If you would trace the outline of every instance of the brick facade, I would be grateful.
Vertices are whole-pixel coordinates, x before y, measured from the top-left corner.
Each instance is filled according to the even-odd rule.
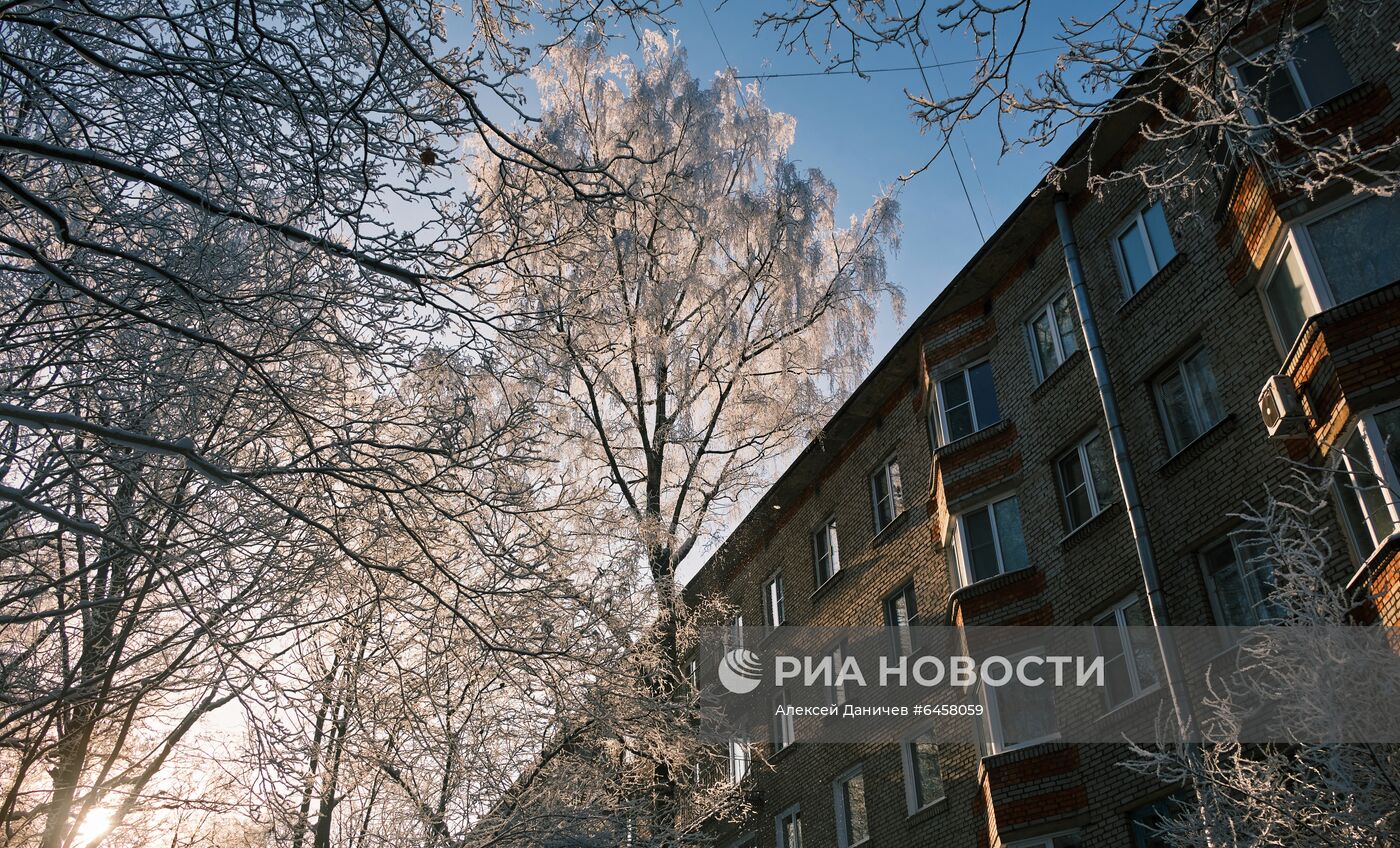
[[[760,584],[775,571],[783,572],[788,622],[805,626],[879,626],[885,598],[909,582],[915,586],[919,624],[1084,624],[1143,586],[1126,510],[1116,501],[1080,527],[1070,529],[1057,485],[1055,460],[1105,423],[1103,407],[1083,345],[1042,381],[1032,366],[1026,323],[1069,284],[1048,190],[1027,200],[925,311],[829,426],[827,434],[800,457],[687,588],[692,597],[719,592],[741,607],[746,621],[762,621]],[[1330,444],[1351,426],[1356,414],[1400,399],[1400,284],[1315,316],[1289,351],[1277,339],[1260,288],[1291,222],[1328,201],[1274,196],[1257,173],[1246,169],[1219,195],[1164,199],[1176,253],[1140,291],[1126,297],[1110,245],[1121,224],[1150,199],[1130,184],[1072,199],[1072,223],[1155,553],[1171,624],[1216,624],[1200,552],[1235,526],[1230,515],[1290,473],[1289,460],[1324,461]],[[1170,791],[1117,765],[1125,756],[1121,746],[1045,744],[988,756],[971,744],[939,746],[946,798],[911,815],[907,812],[900,752],[895,745],[803,745],[800,717],[796,744],[753,769],[754,820],[723,831],[719,844],[775,845],[774,814],[800,803],[806,846],[836,845],[832,780],[859,763],[864,769],[872,846],[1004,846],[1045,833],[1074,832],[1083,846],[1131,846],[1128,812]],[[1389,93],[1400,81],[1393,45],[1400,36],[1366,22],[1329,24],[1356,87],[1317,120],[1377,133],[1400,126],[1400,109]],[[950,522],[962,511],[1008,493],[1018,496],[1029,568],[958,588],[946,554]],[[1177,453],[1170,450],[1152,383],[1186,353],[1207,350],[1225,416]],[[928,420],[939,380],[982,359],[990,363],[1001,421],[971,436],[935,448]],[[1371,618],[1400,624],[1400,549],[1394,537],[1363,564],[1346,541],[1339,518],[1332,531],[1338,581],[1358,579],[1375,590]],[[1291,439],[1268,439],[1256,404],[1266,377],[1289,373],[1311,418],[1306,433]],[[902,470],[905,512],[877,535],[873,522],[868,478],[892,455]],[[840,540],[841,569],[826,585],[816,586],[810,533],[834,516]],[[1150,146],[1131,142],[1119,154],[1125,162],[1153,155]]]

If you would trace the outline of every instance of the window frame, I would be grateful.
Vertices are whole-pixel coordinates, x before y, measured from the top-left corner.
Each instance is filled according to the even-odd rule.
[[[987,748],[992,755],[1013,751],[1060,739],[1062,735],[1057,728],[1053,733],[1007,745],[1004,740],[1004,730],[1001,723],[1000,708],[997,695],[1001,687],[991,687],[984,684],[978,684],[982,702],[985,706],[986,718],[984,725],[987,731]],[[1032,649],[1007,656],[1013,667],[1021,658],[1035,654],[1039,656],[1042,649]],[[1052,707],[1054,707],[1054,687],[1043,686],[1034,688],[1050,693]],[[1053,708],[1058,728],[1058,707]]]
[[[1120,279],[1123,296],[1127,300],[1146,288],[1180,253],[1175,244],[1175,235],[1171,233],[1169,223],[1167,227],[1173,250],[1172,256],[1163,263],[1157,256],[1148,234],[1145,213],[1154,206],[1161,205],[1165,220],[1165,203],[1160,199],[1148,201],[1140,205],[1111,232],[1110,247]],[[1151,272],[1138,286],[1134,286],[1128,268],[1127,261],[1122,252],[1121,239],[1136,225],[1147,257],[1152,267]]]
[[[774,818],[776,843],[777,848],[802,848],[803,840],[802,833],[801,804],[794,804],[776,813]],[[789,818],[794,821],[796,836],[796,844],[789,845],[785,840],[784,825]]]
[[[726,630],[724,646],[726,650],[740,649],[745,647],[744,636],[744,617],[741,610],[731,618]]]
[[[1132,841],[1131,848],[1152,848],[1154,834],[1147,832],[1156,825],[1154,820],[1159,821],[1164,817],[1176,814],[1182,805],[1189,803],[1179,791],[1139,805],[1125,812]]]
[[[837,843],[838,848],[855,848],[870,842],[870,819],[863,765],[859,763],[836,777],[832,783]],[[860,778],[862,785],[862,805],[864,809],[866,828],[866,835],[858,840],[852,840],[849,825],[850,810],[844,790],[847,784],[855,778]]]
[[[947,798],[946,784],[942,776],[942,766],[937,743],[933,739],[933,729],[931,725],[902,739],[900,743],[901,760],[903,768],[905,799],[908,814],[913,815],[937,804]],[[915,746],[925,737],[929,737],[938,767],[938,795],[920,803],[922,779],[917,767]]]
[[[835,643],[825,654],[832,662],[832,675],[830,684],[826,688],[826,695],[829,702],[842,707],[852,703],[852,700],[844,682],[840,681],[841,666],[849,655],[849,650],[847,640],[843,638]]]
[[[1338,475],[1347,477],[1352,488],[1352,496],[1361,512],[1361,522],[1369,538],[1364,545],[1353,522],[1343,507],[1341,523],[1348,541],[1361,562],[1365,562],[1393,536],[1400,533],[1400,470],[1394,466],[1384,448],[1384,438],[1375,416],[1400,410],[1400,404],[1391,404],[1370,409],[1356,415],[1353,423],[1336,442]],[[1372,515],[1372,509],[1356,494],[1362,473],[1373,477],[1379,486],[1382,504],[1392,528],[1388,535],[1379,537]],[[1346,450],[1353,438],[1359,438],[1366,452],[1366,457],[1354,457]],[[1339,479],[1334,482],[1334,489],[1339,489],[1343,482]],[[1345,498],[1345,493],[1336,491],[1338,499]],[[1366,467],[1357,469],[1363,461]]]
[[[752,744],[747,734],[737,734],[729,737],[728,744],[728,777],[730,782],[736,784],[740,783],[749,775],[752,765]]]
[[[1257,626],[1266,620],[1263,609],[1268,602],[1267,594],[1259,584],[1260,580],[1255,573],[1256,569],[1250,568],[1237,531],[1231,531],[1203,546],[1197,551],[1197,558],[1211,608],[1213,618],[1219,628],[1226,631],[1232,631],[1242,627]],[[1253,624],[1236,624],[1225,621],[1224,608],[1216,582],[1212,576],[1207,558],[1208,553],[1226,544],[1231,546],[1234,567],[1238,572],[1250,608],[1254,613],[1256,619]]]
[[[868,478],[871,498],[873,525],[877,536],[894,523],[904,512],[902,481],[897,455],[892,452]],[[881,504],[885,499],[880,496],[879,488],[882,484],[885,488],[890,512],[888,519],[881,519]]]
[[[954,566],[957,570],[958,588],[1030,568],[1029,551],[1027,548],[1027,563],[1021,568],[1007,571],[995,509],[996,505],[1010,499],[1016,499],[1018,516],[1020,515],[1019,500],[1019,492],[1012,492],[996,496],[964,509],[957,513],[951,523],[953,527]],[[992,535],[998,568],[997,574],[973,580],[967,534],[964,520],[966,516],[980,510],[986,510],[989,514]],[[1024,521],[1021,525],[1022,546],[1025,546]]]
[[[1125,614],[1126,610],[1136,604],[1147,603],[1136,593],[1132,593],[1092,618],[1089,624],[1095,628],[1108,628],[1098,623],[1110,614],[1114,619],[1113,627],[1119,639],[1119,647],[1123,654],[1130,684],[1130,692],[1129,697],[1114,703],[1106,686],[1104,690],[1104,696],[1108,711],[1113,711],[1161,689],[1161,673],[1154,667],[1158,680],[1149,686],[1143,686],[1139,678],[1139,672],[1133,648],[1131,637]],[[1095,636],[1095,648],[1099,648],[1096,629]]]
[[[1070,449],[1059,454],[1054,461],[1056,482],[1062,510],[1068,529],[1068,533],[1072,533],[1091,522],[1115,501],[1112,499],[1101,502],[1098,492],[1098,483],[1094,478],[1093,470],[1088,451],[1089,444],[1097,439],[1108,438],[1100,431],[1096,429],[1088,432]],[[1075,523],[1069,504],[1070,493],[1066,488],[1066,483],[1062,470],[1062,464],[1074,454],[1083,480],[1082,484],[1089,498],[1090,514],[1082,521]],[[1105,484],[1111,490],[1112,482]]]
[[[1078,316],[1072,290],[1064,290],[1046,300],[1024,324],[1033,370],[1037,386],[1045,382],[1050,376],[1058,371],[1073,354],[1079,352],[1078,325]],[[1075,349],[1066,353],[1055,313],[1055,306],[1061,299],[1068,300],[1071,321],[1075,326]],[[1042,319],[1048,319],[1051,330],[1051,338],[1055,364],[1048,371],[1044,369],[1035,333],[1035,323]]]
[[[823,586],[837,575],[841,569],[839,551],[839,538],[834,514],[825,520],[811,533],[813,557],[813,565],[815,584],[817,588]],[[822,558],[819,540],[824,540],[827,548],[829,572],[823,577]]]
[[[1289,81],[1301,107],[1300,112],[1290,117],[1273,119],[1285,122],[1295,120],[1358,86],[1349,68],[1343,60],[1342,68],[1351,83],[1351,87],[1322,101],[1314,102],[1297,68],[1295,55],[1286,56],[1281,67],[1287,72]],[[1229,65],[1230,82],[1242,92],[1251,87],[1240,71],[1246,65],[1255,64],[1255,60],[1277,49],[1275,39],[1273,43],[1248,53]],[[1319,28],[1328,28],[1330,37],[1340,59],[1340,50],[1325,15],[1312,22],[1296,29],[1294,35],[1294,41]],[[1266,116],[1260,114],[1254,106],[1241,103],[1242,107],[1246,110],[1251,124],[1262,129],[1267,123]],[[1268,92],[1265,90],[1262,108],[1267,109]]]
[[[785,687],[778,687],[778,691],[771,698],[775,710],[770,721],[770,745],[774,755],[785,751],[795,743],[795,716],[785,710],[789,705]],[[779,715],[776,709],[780,706],[784,708],[784,712]]]
[[[1167,366],[1159,371],[1152,381],[1152,392],[1170,457],[1174,457],[1203,437],[1228,417],[1219,390],[1219,379],[1214,373],[1214,367],[1210,360],[1210,352],[1206,346],[1198,343],[1188,349]],[[1165,386],[1173,376],[1179,377],[1187,390],[1185,394],[1190,411],[1199,432],[1194,438],[1179,444],[1167,409]],[[1215,399],[1221,410],[1221,417],[1209,422],[1205,411],[1198,408],[1196,393],[1190,390],[1192,382],[1185,364],[1200,354],[1205,354],[1207,367],[1216,385]]]
[[[950,371],[934,380],[934,398],[937,409],[937,435],[936,446],[941,447],[969,437],[999,423],[1002,419],[999,402],[995,421],[982,423],[971,382],[970,373],[973,369],[983,365],[991,366],[991,359],[985,356],[969,362],[954,371]],[[961,377],[968,399],[967,404],[971,412],[973,427],[971,431],[956,438],[950,438],[947,417],[947,404],[944,397],[943,384],[955,377]],[[996,395],[995,376],[993,373],[992,385],[993,399]]]
[[[918,615],[916,586],[912,578],[887,594],[882,601],[882,610],[886,628],[891,630],[892,645],[896,656],[911,656],[916,648],[913,629]],[[906,622],[902,626],[898,624],[895,614],[896,601],[904,600]]]
[[[1268,296],[1268,289],[1290,249],[1297,253],[1307,291],[1316,307],[1316,312],[1308,313],[1305,308],[1303,327],[1313,317],[1341,304],[1327,278],[1309,230],[1310,226],[1352,207],[1373,199],[1386,200],[1373,193],[1347,196],[1283,222],[1266,259],[1261,268],[1256,293],[1261,300],[1271,334],[1281,356],[1287,356],[1298,338],[1284,339],[1281,334],[1279,319]]]
[[[787,624],[785,600],[785,589],[782,571],[778,569],[771,573],[762,585],[764,622],[765,626],[771,630]],[[774,594],[772,589],[776,589],[776,598]]]

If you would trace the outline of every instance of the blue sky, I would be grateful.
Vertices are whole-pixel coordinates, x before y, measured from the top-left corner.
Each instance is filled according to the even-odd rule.
[[[765,103],[797,118],[796,142],[790,154],[804,166],[820,169],[840,190],[842,217],[862,211],[881,189],[926,162],[934,147],[934,137],[919,134],[904,93],[906,87],[921,91],[924,83],[917,71],[873,74],[869,79],[848,75],[773,78],[760,82]],[[904,231],[902,248],[891,264],[891,276],[907,292],[906,324],[921,311],[983,243],[951,161],[946,154],[903,187],[901,200]],[[822,69],[809,56],[782,52],[772,31],[756,33],[753,20],[761,8],[781,8],[782,0],[750,2],[707,0],[687,0],[670,15],[695,75],[703,81],[729,63],[741,74],[808,72]],[[989,236],[1034,185],[1070,138],[1064,137],[1054,146],[1000,154],[1001,141],[991,120],[981,120],[965,126],[966,147],[959,141],[954,149],[983,230]],[[1029,49],[1055,47],[1056,15],[1070,12],[1067,5],[1042,3],[1023,44]],[[942,63],[973,58],[976,49],[969,35],[946,32],[932,47]],[[878,359],[904,328],[884,309],[873,342]],[[914,64],[910,49],[900,47],[863,60],[864,67],[904,67]],[[1027,81],[1056,58],[1056,52],[1036,52],[1021,60]],[[945,66],[946,82],[955,89],[966,80],[970,65]],[[937,71],[929,69],[928,80],[939,97],[942,83]],[[1073,13],[1083,15],[1100,3],[1074,3]]]
[[[947,283],[1029,191],[1072,138],[1065,134],[1052,145],[1001,153],[1001,141],[991,115],[968,123],[951,150],[966,184],[966,197],[949,151],[901,188],[902,249],[890,260],[890,276],[907,294],[905,321],[896,321],[888,304],[882,309],[873,341],[874,364]],[[801,166],[820,169],[840,191],[840,219],[863,212],[878,193],[927,162],[937,140],[921,133],[910,112],[906,88],[923,92],[924,81],[917,69],[861,77],[849,74],[765,78],[759,82],[767,106],[797,118],[796,140],[790,154]],[[684,0],[667,12],[668,26],[686,51],[692,73],[704,83],[729,64],[742,76],[820,72],[823,67],[806,54],[784,52],[772,30],[756,31],[755,18],[764,10],[780,11],[795,0]],[[1110,4],[1109,0],[1035,3],[1017,64],[1020,80],[1028,83],[1055,59],[1060,15],[1091,16]],[[954,92],[966,83],[977,48],[968,34],[941,31],[926,17],[934,45],[920,54],[935,98],[943,96],[944,79],[931,63],[943,63],[942,74]],[[863,68],[907,68],[915,63],[911,49],[902,45],[863,56]],[[611,43],[617,53],[637,52],[629,29]],[[514,118],[489,100],[484,107],[509,125]],[[551,31],[542,27],[529,42],[549,39]],[[465,19],[448,19],[449,31],[466,26]],[[518,80],[528,96],[533,93],[528,81]]]

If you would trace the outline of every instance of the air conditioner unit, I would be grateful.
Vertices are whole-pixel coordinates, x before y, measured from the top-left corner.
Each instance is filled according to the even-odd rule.
[[[1306,418],[1302,411],[1297,392],[1291,378],[1284,374],[1274,374],[1267,379],[1258,399],[1260,413],[1270,438],[1279,438],[1299,434],[1305,430]]]

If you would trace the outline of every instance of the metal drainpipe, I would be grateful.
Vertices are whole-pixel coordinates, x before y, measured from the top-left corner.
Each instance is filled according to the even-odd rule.
[[[1196,724],[1175,640],[1167,628],[1168,620],[1148,530],[1122,428],[1115,396],[1084,281],[1077,245],[1070,222],[1066,194],[1056,193],[1054,203],[1054,210],[1077,309],[1103,409],[1121,489],[1140,563],[1152,625],[1163,661],[1167,685],[1176,712],[1183,743],[1189,740]]]

